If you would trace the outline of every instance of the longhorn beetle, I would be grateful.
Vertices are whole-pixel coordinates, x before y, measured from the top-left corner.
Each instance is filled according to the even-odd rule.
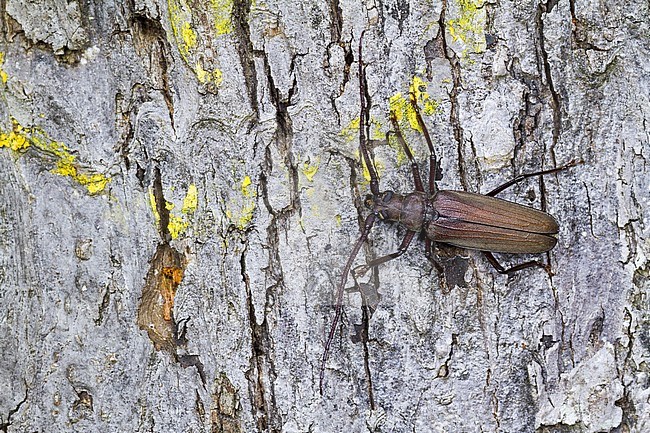
[[[406,228],[407,232],[397,251],[370,261],[354,270],[355,275],[362,275],[370,269],[402,255],[407,249],[417,232],[425,232],[425,254],[438,270],[442,271],[440,265],[432,259],[433,243],[438,242],[481,251],[496,270],[503,275],[534,266],[546,267],[538,261],[525,262],[507,269],[498,263],[491,252],[528,254],[543,253],[552,249],[556,244],[559,227],[554,217],[545,212],[494,197],[501,191],[528,178],[558,172],[577,165],[579,161],[574,160],[561,167],[520,175],[496,188],[484,195],[462,191],[439,190],[436,184],[439,165],[431,139],[418,108],[414,95],[410,95],[410,101],[430,152],[429,165],[428,192],[424,188],[418,166],[400,130],[396,116],[393,112],[390,117],[396,139],[403,149],[410,163],[416,191],[405,194],[401,194],[390,191],[380,191],[378,174],[368,148],[370,100],[362,57],[363,32],[360,37],[358,66],[360,97],[359,143],[361,156],[369,172],[371,194],[366,196],[365,206],[371,210],[362,227],[360,235],[345,265],[337,290],[335,316],[329,332],[321,362],[320,377],[320,389],[322,393],[325,366],[338,321],[342,313],[342,302],[346,281],[354,261],[376,220],[396,222]]]

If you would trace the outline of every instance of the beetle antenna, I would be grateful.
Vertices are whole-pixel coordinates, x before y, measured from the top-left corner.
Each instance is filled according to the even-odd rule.
[[[332,343],[338,322],[342,313],[342,307],[344,288],[353,263],[363,244],[367,239],[369,233],[375,221],[375,214],[370,214],[365,221],[363,229],[344,268],[337,290],[336,299],[336,305],[335,316],[329,332],[321,362],[319,387],[321,396],[323,392],[323,386],[325,365],[328,358],[331,344]]]

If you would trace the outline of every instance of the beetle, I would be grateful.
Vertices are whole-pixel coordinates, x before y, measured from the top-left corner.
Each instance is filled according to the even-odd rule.
[[[441,179],[439,163],[428,131],[421,115],[414,95],[409,96],[419,126],[429,149],[429,166],[428,191],[425,190],[417,163],[401,132],[395,114],[391,113],[390,119],[394,129],[393,133],[406,154],[411,167],[415,191],[403,194],[388,190],[380,191],[377,171],[368,147],[370,101],[362,56],[363,32],[359,44],[359,66],[360,114],[359,143],[361,156],[369,172],[371,193],[366,196],[364,204],[371,211],[361,228],[361,232],[344,267],[336,292],[335,316],[326,341],[320,369],[320,389],[322,393],[325,366],[336,328],[342,312],[342,302],[346,282],[354,261],[376,221],[396,222],[406,229],[406,234],[397,251],[380,257],[354,269],[354,276],[362,275],[370,269],[402,255],[408,248],[415,235],[422,232],[425,236],[425,255],[441,273],[443,268],[433,259],[433,243],[438,242],[464,248],[481,251],[496,270],[502,274],[509,274],[533,266],[547,267],[539,261],[529,261],[506,269],[500,265],[492,253],[536,254],[549,251],[556,245],[559,226],[555,218],[546,212],[495,197],[499,192],[528,178],[555,173],[572,167],[582,162],[574,160],[561,167],[519,175],[484,195],[463,191],[439,190],[436,181]]]

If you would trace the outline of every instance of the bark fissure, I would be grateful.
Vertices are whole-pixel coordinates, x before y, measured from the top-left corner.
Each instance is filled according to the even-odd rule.
[[[584,25],[578,18],[576,13],[576,9],[575,0],[569,0],[569,7],[571,16],[572,26],[572,32],[573,40],[577,47],[586,51],[589,50],[599,51],[603,52],[608,50],[606,48],[602,48],[596,45],[588,40],[588,35]]]
[[[583,182],[584,189],[587,202],[587,205],[589,221],[590,232],[593,238],[597,240],[597,236],[595,234],[594,229],[594,225],[592,207],[591,198],[589,192],[589,188],[585,182]]]
[[[343,49],[344,57],[343,76],[340,84],[337,90],[330,93],[329,99],[331,106],[337,117],[337,124],[341,123],[340,113],[337,106],[337,100],[344,92],[346,86],[350,79],[350,73],[351,67],[354,61],[354,55],[351,46],[351,39],[346,41],[342,39],[342,31],[344,23],[344,19],[339,0],[328,0],[328,8],[330,20],[330,41],[328,44],[326,52],[326,58],[323,66],[326,73],[329,73],[331,65],[332,49],[335,45]]]
[[[171,128],[174,129],[174,117],[175,111],[173,97],[173,91],[170,82],[168,59],[171,58],[171,47],[164,29],[161,22],[140,14],[135,10],[133,4],[129,1],[129,8],[131,11],[130,24],[129,26],[136,51],[141,56],[146,57],[149,67],[149,74],[151,82],[149,84],[150,88],[156,90],[162,94],[169,116]]]
[[[94,321],[96,326],[101,325],[104,319],[104,315],[110,303],[110,285],[105,286],[105,291],[98,309],[98,316]]]
[[[541,74],[546,78],[546,84],[551,96],[550,100],[553,120],[553,142],[550,150],[554,160],[554,146],[558,143],[561,132],[561,111],[560,98],[555,88],[550,64],[545,46],[544,21],[544,14],[550,13],[555,3],[550,1],[546,3],[539,3],[535,15],[535,21],[537,32],[536,36],[538,63],[541,69]]]
[[[328,0],[328,9],[330,17],[330,44],[339,44],[341,40],[343,24],[343,16],[339,0]]]
[[[248,23],[251,5],[251,0],[242,0],[233,2],[232,17],[232,23],[234,32],[238,40],[236,46],[242,68],[244,80],[251,106],[255,116],[255,124],[259,119],[259,103],[257,93],[257,75],[254,60],[254,50],[250,32],[250,28]]]
[[[519,70],[513,68],[512,73],[520,82],[527,86],[522,95],[523,105],[513,123],[513,135],[515,143],[513,152],[512,167],[515,171],[519,153],[525,149],[527,143],[534,141],[534,134],[539,126],[539,119],[541,112],[541,106],[539,102],[539,94],[536,83],[532,77],[527,76]]]
[[[459,178],[462,186],[465,191],[471,191],[476,189],[471,187],[469,179],[470,178],[464,157],[466,153],[466,146],[463,129],[460,120],[460,108],[458,96],[462,89],[461,76],[461,66],[458,57],[448,44],[446,37],[446,22],[447,0],[443,0],[438,25],[440,42],[444,56],[449,63],[451,71],[452,85],[451,90],[448,92],[450,100],[450,115],[449,119],[452,126],[455,141],[457,146]],[[474,171],[478,176],[478,167],[475,167]],[[476,165],[476,158],[472,158],[472,159]]]
[[[367,306],[362,306],[362,322],[361,326],[362,330],[361,332],[362,336],[361,343],[363,348],[364,368],[367,379],[367,387],[370,409],[374,411],[376,408],[374,397],[372,377],[370,362],[370,357],[368,344],[369,340],[369,336],[368,332],[369,328],[369,322],[372,315]]]
[[[137,313],[137,323],[140,329],[145,330],[157,351],[163,350],[170,354],[173,360],[184,368],[195,367],[204,386],[206,382],[204,366],[200,359],[199,355],[185,353],[187,348],[186,327],[190,317],[178,320],[174,316],[174,305],[177,288],[181,285],[188,262],[187,257],[170,244],[172,237],[169,227],[170,213],[164,194],[160,169],[157,165],[154,169],[154,178],[152,184],[152,192],[155,204],[159,233],[161,240],[150,262],[150,266],[142,290]],[[103,311],[100,306],[100,320]]]
[[[244,249],[240,257],[240,272],[245,288],[249,323],[251,334],[251,356],[248,370],[246,376],[249,382],[249,391],[252,405],[253,417],[256,421],[256,425],[259,432],[276,431],[271,424],[275,408],[269,403],[274,401],[274,396],[267,397],[265,378],[271,362],[269,352],[271,343],[268,332],[266,313],[261,324],[257,323],[254,301],[246,265],[246,257],[248,246],[247,240]],[[273,382],[269,376],[269,384],[270,392],[273,393]]]
[[[436,379],[441,378],[443,379],[448,377],[451,369],[450,365],[453,357],[455,348],[458,346],[458,335],[452,332],[451,338],[451,342],[449,351],[446,357],[439,368],[436,375]]]
[[[25,391],[25,395],[22,400],[18,402],[16,406],[8,411],[7,417],[7,421],[0,423],[0,430],[4,433],[8,433],[8,429],[12,424],[12,418],[20,409],[23,404],[27,401],[28,395],[28,385],[26,381],[24,381]]]
[[[288,109],[293,103],[292,99],[298,89],[295,75],[286,97],[282,97],[281,90],[275,84],[269,60],[263,51],[262,54],[265,72],[272,104],[276,111],[276,133],[272,142],[278,151],[289,174],[289,203],[279,211],[273,208],[269,199],[268,178],[273,172],[273,161],[270,144],[266,148],[260,179],[260,183],[263,201],[271,219],[266,231],[269,256],[267,272],[272,282],[266,288],[263,319],[261,324],[256,323],[254,305],[249,295],[249,316],[252,332],[253,358],[251,362],[251,370],[256,372],[252,392],[257,404],[257,410],[261,413],[256,416],[259,430],[281,431],[282,427],[282,419],[276,405],[274,380],[276,375],[272,352],[273,343],[269,332],[268,313],[277,307],[277,295],[284,287],[284,276],[279,249],[280,241],[279,230],[287,228],[291,217],[296,213],[300,214],[299,179],[298,170],[292,150],[293,140],[293,128]],[[245,261],[242,255],[242,276],[247,281],[248,277],[245,271]],[[293,75],[296,56],[291,59],[290,71]],[[265,375],[268,379],[268,384],[263,383]],[[250,295],[250,287],[246,288]]]
[[[154,169],[154,177],[152,187],[152,192],[155,199],[156,211],[158,212],[159,218],[158,231],[163,242],[167,244],[171,241],[171,235],[169,230],[170,212],[166,205],[166,201],[164,197],[160,168],[157,165]]]
[[[614,355],[616,362],[617,375],[623,389],[623,393],[622,397],[615,401],[615,406],[621,408],[622,412],[621,423],[612,431],[616,433],[629,431],[633,431],[637,424],[638,416],[634,401],[631,397],[630,382],[628,375],[633,376],[635,368],[634,369],[633,351],[635,340],[635,333],[632,327],[632,315],[629,309],[625,307],[624,316],[624,320],[626,324],[624,331],[628,339],[627,345],[625,346],[619,342],[615,346]],[[620,351],[624,351],[624,360],[619,359]]]
[[[159,64],[161,73],[160,76],[162,83],[162,88],[161,90],[169,115],[171,130],[175,130],[174,113],[174,105],[172,91],[170,84],[169,69],[167,62],[168,55],[165,54],[165,50],[169,48],[167,40],[158,38],[158,44],[161,54],[159,56]]]

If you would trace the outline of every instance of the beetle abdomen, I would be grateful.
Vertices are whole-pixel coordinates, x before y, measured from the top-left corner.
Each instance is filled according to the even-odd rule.
[[[558,225],[554,218],[545,212],[493,197],[458,191],[439,191],[433,199],[433,207],[438,214],[437,218],[429,222],[426,227],[427,236],[436,241],[450,244],[461,247],[486,251],[510,253],[540,253],[552,249],[557,241],[552,235],[558,233]]]
[[[460,247],[485,251],[507,253],[540,253],[548,251],[554,247],[557,241],[553,236],[484,225],[464,221],[449,219],[444,217],[429,223],[426,230],[427,236],[436,241],[446,243]]]

